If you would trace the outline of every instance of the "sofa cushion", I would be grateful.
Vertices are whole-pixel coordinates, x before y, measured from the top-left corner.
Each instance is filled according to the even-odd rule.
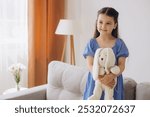
[[[86,80],[88,72],[88,70],[84,68],[75,66],[65,63],[57,61],[53,61],[49,64],[48,69],[48,82],[47,95],[47,99],[56,100],[67,100],[67,99],[71,100],[75,100],[82,99],[83,94],[85,85],[86,84]]]
[[[136,81],[130,78],[125,78],[124,81],[124,99],[127,100],[135,100],[136,88],[137,83],[135,82]]]
[[[150,82],[142,82],[144,83],[139,83],[136,88],[136,100],[150,100]]]

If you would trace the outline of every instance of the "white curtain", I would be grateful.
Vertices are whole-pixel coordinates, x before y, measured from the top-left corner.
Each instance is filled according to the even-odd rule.
[[[26,67],[26,69],[22,72],[21,83],[22,86],[27,87],[27,68],[28,59],[27,61],[28,55],[28,49],[27,23],[27,0],[0,0],[0,94],[5,90],[10,88],[15,87],[15,82],[12,75],[8,70],[8,67],[13,64],[17,63],[21,63],[25,65]]]

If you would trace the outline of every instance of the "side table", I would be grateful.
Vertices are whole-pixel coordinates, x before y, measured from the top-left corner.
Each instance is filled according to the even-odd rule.
[[[12,88],[5,90],[3,93],[3,95],[11,93],[17,92],[17,88]],[[19,91],[24,90],[29,88],[22,87],[21,86]]]

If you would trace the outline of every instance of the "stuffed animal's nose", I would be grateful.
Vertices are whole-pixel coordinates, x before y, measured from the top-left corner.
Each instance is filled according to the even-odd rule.
[[[100,59],[103,60],[103,58]]]

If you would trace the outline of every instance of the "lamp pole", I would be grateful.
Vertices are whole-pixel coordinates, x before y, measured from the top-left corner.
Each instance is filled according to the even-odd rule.
[[[75,65],[75,57],[74,44],[74,40],[73,35],[70,35],[70,63],[73,65]]]

